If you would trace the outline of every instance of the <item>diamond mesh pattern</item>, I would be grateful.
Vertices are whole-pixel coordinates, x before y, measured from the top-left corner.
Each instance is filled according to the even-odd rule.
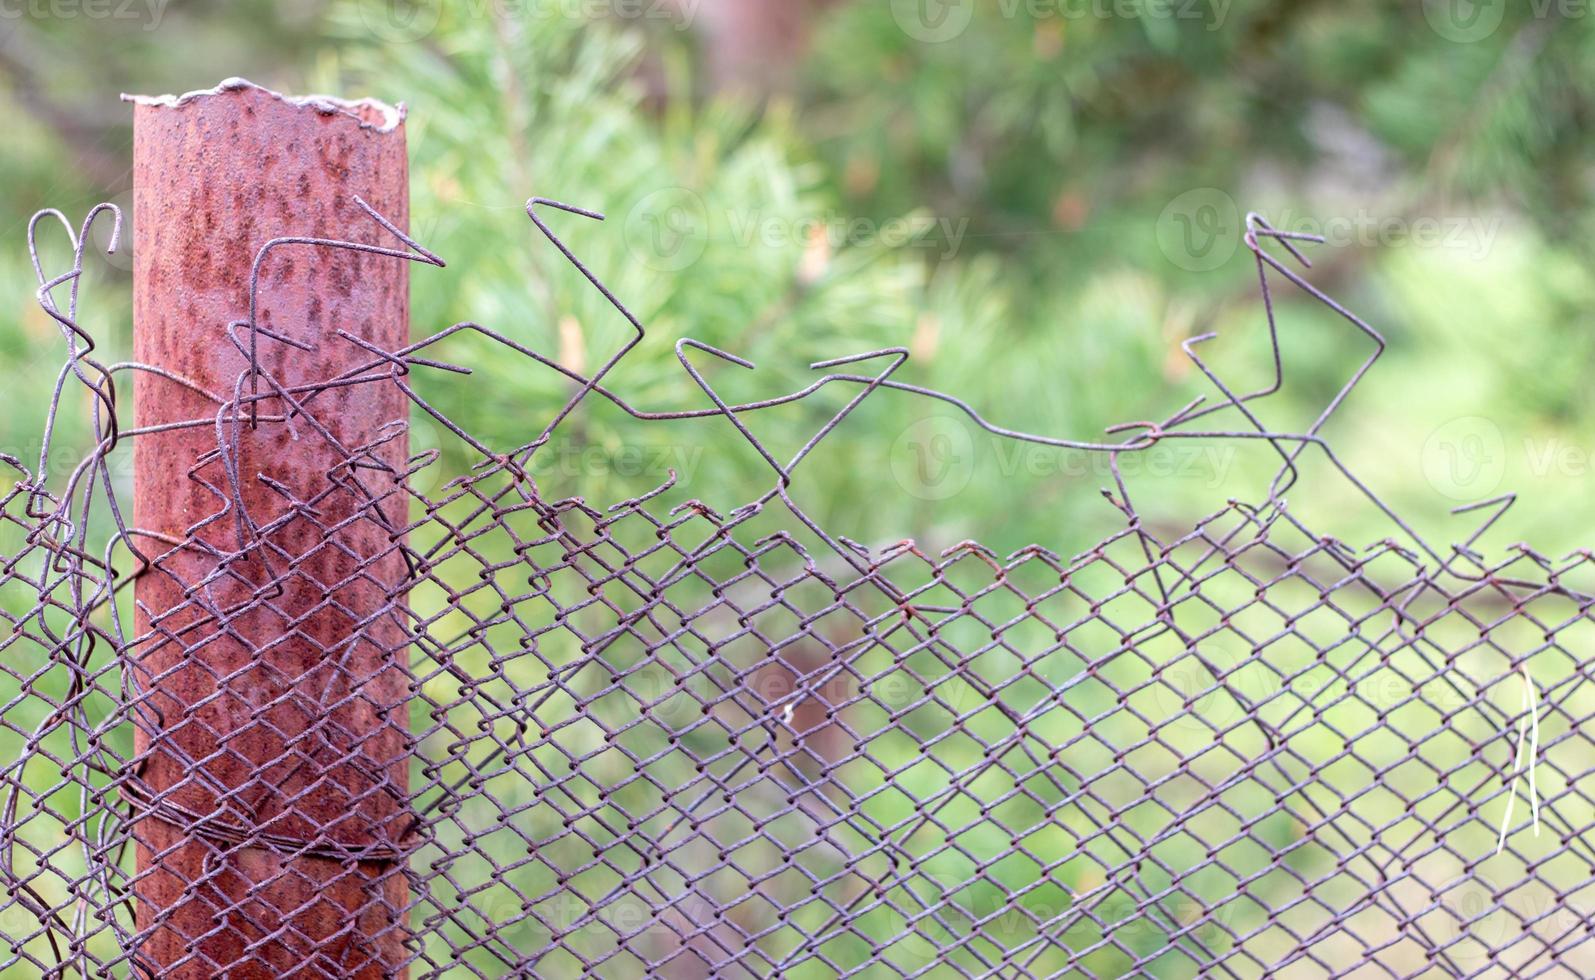
[[[308,474],[242,534],[226,501],[227,446],[192,462],[218,503],[182,541],[143,541],[114,514],[111,548],[89,533],[103,453],[74,491],[54,493],[15,458],[0,512],[0,784],[4,797],[0,964],[7,975],[257,975],[263,963],[293,963],[296,976],[787,977],[874,976],[1591,976],[1591,873],[1590,554],[1553,561],[1520,548],[1492,561],[1463,547],[1452,562],[1392,541],[1354,552],[1281,506],[1234,503],[1180,528],[1153,529],[1123,499],[1125,526],[1071,559],[1037,546],[1001,556],[973,542],[931,553],[909,542],[874,550],[833,541],[779,489],[727,514],[653,493],[605,507],[545,497],[516,456],[487,453],[445,483],[434,452],[393,463],[386,433],[330,473]],[[399,385],[423,346],[382,355],[365,384]],[[91,391],[105,392],[115,374],[73,349]],[[162,943],[180,950],[176,967],[157,972],[147,958]],[[136,626],[114,595],[141,580]],[[207,908],[203,933],[173,907]]]

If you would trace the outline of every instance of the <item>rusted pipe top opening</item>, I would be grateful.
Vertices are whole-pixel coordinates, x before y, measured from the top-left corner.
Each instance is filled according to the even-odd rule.
[[[122,94],[123,101],[145,106],[180,107],[190,102],[242,90],[254,90],[289,105],[306,107],[325,114],[338,114],[353,117],[364,128],[383,133],[394,131],[404,121],[406,110],[403,102],[393,105],[369,98],[349,100],[327,95],[287,96],[244,79],[233,77],[225,80],[213,88],[193,91],[180,95],[149,96]]]

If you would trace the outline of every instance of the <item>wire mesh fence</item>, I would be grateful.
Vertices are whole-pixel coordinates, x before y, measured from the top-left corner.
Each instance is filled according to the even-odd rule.
[[[1586,893],[1595,864],[1590,831],[1590,553],[1553,561],[1522,548],[1492,559],[1473,547],[1511,499],[1487,501],[1481,530],[1457,547],[1433,548],[1350,472],[1343,475],[1392,521],[1393,539],[1353,549],[1283,504],[1308,457],[1340,466],[1319,430],[1377,357],[1375,352],[1305,432],[1268,431],[1250,407],[1278,386],[1238,394],[1185,345],[1220,395],[1097,444],[1005,431],[956,398],[893,379],[907,352],[879,351],[820,364],[821,380],[794,394],[733,406],[711,385],[713,349],[684,340],[676,349],[708,407],[664,416],[638,411],[601,382],[635,340],[588,378],[488,328],[463,323],[394,351],[342,331],[325,342],[359,348],[358,369],[287,385],[255,355],[284,336],[248,319],[225,332],[248,365],[232,392],[199,391],[183,376],[138,364],[100,364],[75,308],[85,242],[98,209],[75,236],[75,266],[41,282],[40,300],[68,345],[37,468],[14,457],[1,511],[2,964],[15,976],[1158,976],[1588,976],[1594,971]],[[866,397],[936,398],[995,435],[1106,455],[1123,527],[1071,558],[1038,545],[1002,556],[972,541],[931,553],[910,542],[875,548],[829,534],[791,495],[804,459]],[[771,465],[772,489],[731,511],[651,493],[615,503],[546,498],[528,471],[536,453],[587,398],[651,418],[716,417]],[[493,452],[415,392],[411,372],[449,372],[448,339],[474,333],[532,368],[566,373],[575,393],[515,452]],[[119,427],[117,385],[132,373],[150,389],[197,392],[214,411],[180,424],[216,435],[212,450],[175,464],[213,503],[178,537],[139,529],[111,462],[160,427]],[[1257,495],[1175,528],[1145,521],[1116,473],[1119,459],[1177,439],[1261,441],[1280,456],[1278,477]],[[249,440],[330,439],[340,390],[388,388],[475,463],[441,476],[439,452],[394,453],[401,415],[326,471],[270,482],[271,512],[241,504]],[[791,459],[781,460],[753,433],[759,412],[827,387],[852,397]],[[1252,218],[1248,227],[1274,343],[1272,282],[1329,305],[1382,349],[1376,333],[1297,274],[1295,238]],[[48,456],[58,413],[82,404],[98,445],[63,477]],[[383,221],[408,250],[325,240],[317,248],[376,263],[431,255]],[[603,289],[543,221],[536,201],[527,212],[555,246]]]

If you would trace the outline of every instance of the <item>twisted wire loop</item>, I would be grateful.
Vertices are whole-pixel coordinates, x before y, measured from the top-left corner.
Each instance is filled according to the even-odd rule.
[[[1275,374],[1260,390],[1238,392],[1198,353],[1205,336],[1184,346],[1216,394],[1092,441],[1012,431],[956,396],[900,380],[906,349],[871,350],[820,361],[807,387],[733,404],[714,385],[739,355],[682,337],[675,352],[705,404],[667,413],[638,408],[604,380],[645,335],[645,326],[558,237],[543,211],[601,220],[597,212],[534,198],[533,224],[634,330],[591,377],[482,324],[460,323],[393,351],[341,329],[321,341],[359,350],[359,367],[319,381],[288,383],[263,366],[266,347],[309,348],[253,315],[265,250],[287,243],[441,265],[443,261],[357,201],[402,248],[307,237],[270,242],[257,258],[247,317],[215,329],[248,362],[231,391],[211,392],[164,368],[100,362],[77,305],[89,224],[116,209],[97,207],[77,229],[56,211],[40,213],[67,229],[72,268],[52,277],[32,249],[41,305],[66,344],[36,462],[1,455],[0,636],[0,963],[6,976],[150,976],[141,948],[177,920],[134,910],[139,875],[173,875],[183,896],[215,895],[218,935],[185,936],[193,966],[223,976],[265,950],[289,951],[307,976],[353,976],[396,931],[411,977],[1162,976],[1591,976],[1591,868],[1591,552],[1484,554],[1478,543],[1513,498],[1462,508],[1482,521],[1459,545],[1435,547],[1340,460],[1323,429],[1384,351],[1380,334],[1305,278],[1301,237],[1248,218]],[[1038,544],[1003,556],[973,541],[932,552],[908,540],[877,548],[831,534],[804,509],[803,461],[867,399],[936,399],[993,436],[1106,455],[1120,527],[1072,558]],[[723,514],[702,501],[665,504],[671,486],[603,505],[544,496],[531,466],[563,421],[594,398],[637,420],[720,419],[728,453],[742,440],[774,471],[769,490]],[[410,423],[397,417],[306,487],[265,479],[284,504],[275,517],[243,507],[240,432],[265,425],[333,443],[325,414],[351,386],[391,386],[452,445],[397,459],[389,449]],[[417,392],[413,373],[468,374],[440,353],[465,334],[574,383],[569,399],[519,447],[497,452]],[[1144,520],[1120,474],[1121,459],[1182,438],[1254,445],[1278,456],[1278,472],[1259,493],[1179,526]],[[1282,282],[1341,317],[1369,352],[1304,431],[1271,430],[1259,407],[1285,384],[1272,290]],[[112,467],[130,440],[180,426],[215,432],[216,444],[186,470],[215,506],[178,538],[133,527]],[[204,709],[162,696],[163,676],[224,642],[247,658],[213,670],[214,698],[243,697],[258,708],[250,733],[206,731]],[[1285,504],[1333,477],[1389,520],[1391,536],[1366,548],[1347,545]],[[204,395],[213,415],[143,429],[118,423],[118,381],[130,371]],[[355,905],[327,902],[313,936],[273,888],[307,856],[365,896]],[[763,441],[761,412],[839,387],[850,396],[789,458]],[[173,585],[178,603],[128,618],[129,584],[185,550],[205,553],[212,573]],[[317,616],[345,624],[308,671],[289,677],[271,647],[242,641],[270,623],[285,643],[305,641]],[[139,827],[153,820],[205,845],[203,861],[138,872]],[[238,780],[159,790],[145,777],[159,759],[185,766],[197,785],[218,765],[245,767]],[[83,404],[90,451],[63,467],[58,423],[65,404]],[[383,644],[404,678],[356,676],[352,648]],[[335,772],[342,812],[314,812]],[[370,744],[404,717],[404,744]]]

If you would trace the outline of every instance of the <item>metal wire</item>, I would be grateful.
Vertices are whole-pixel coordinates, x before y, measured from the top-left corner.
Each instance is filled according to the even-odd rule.
[[[264,345],[306,346],[255,320],[265,254],[286,243],[441,265],[443,261],[358,201],[402,249],[320,238],[275,239],[256,255],[248,315],[223,331],[249,365],[230,392],[209,392],[168,368],[100,362],[77,309],[86,240],[103,204],[74,229],[60,212],[43,211],[28,228],[40,304],[66,340],[35,468],[0,455],[14,477],[0,502],[0,759],[0,966],[8,976],[156,976],[142,949],[178,919],[134,909],[139,880],[175,875],[187,896],[221,895],[231,865],[257,855],[324,861],[329,881],[361,881],[363,906],[325,909],[325,932],[307,936],[265,883],[223,908],[179,966],[205,976],[248,970],[263,949],[289,950],[308,976],[352,976],[378,962],[377,941],[398,935],[409,976],[1205,976],[1587,976],[1595,973],[1589,921],[1592,842],[1589,550],[1556,561],[1522,547],[1492,559],[1474,548],[1513,498],[1472,505],[1485,519],[1459,546],[1434,547],[1348,467],[1323,438],[1324,426],[1385,349],[1379,333],[1302,277],[1301,236],[1247,218],[1273,356],[1272,383],[1240,394],[1185,343],[1216,395],[1090,441],[1011,431],[956,396],[894,379],[909,353],[896,347],[818,361],[813,383],[787,394],[731,405],[692,355],[753,364],[686,337],[675,353],[709,404],[693,411],[647,412],[602,382],[645,335],[645,326],[542,220],[540,207],[601,220],[583,208],[535,198],[526,211],[540,232],[635,329],[628,342],[588,377],[486,326],[462,322],[394,351],[339,328],[328,340],[360,351],[358,367],[311,384],[284,384],[261,363]],[[829,533],[795,498],[804,459],[867,398],[938,399],[995,436],[1106,455],[1124,526],[1072,559],[1035,545],[1002,557],[973,541],[931,554],[909,541],[877,549]],[[725,514],[695,500],[668,508],[659,489],[605,506],[545,497],[529,473],[536,454],[584,401],[597,396],[646,423],[720,416],[774,471],[770,489]],[[164,752],[197,775],[241,752],[224,731],[202,758],[176,733],[204,724],[203,708],[162,698],[160,662],[203,660],[208,645],[262,619],[299,630],[283,599],[305,600],[358,623],[312,672],[286,677],[259,643],[244,669],[215,676],[215,694],[299,712],[303,731],[272,731],[276,754],[202,796],[153,787],[146,770]],[[338,388],[391,385],[474,459],[445,482],[435,449],[393,467],[379,451],[409,424],[397,417],[316,486],[269,485],[286,503],[278,516],[249,513],[239,458],[245,425],[321,434]],[[569,400],[520,448],[496,453],[415,390],[412,372],[469,373],[433,350],[469,333],[576,383]],[[1120,458],[1178,439],[1266,442],[1281,464],[1264,493],[1176,528],[1144,521],[1119,473]],[[1370,354],[1304,431],[1271,431],[1254,409],[1284,383],[1271,284],[1282,280],[1369,339]],[[132,527],[110,464],[129,440],[176,428],[211,429],[216,445],[187,469],[216,504],[179,539]],[[1393,537],[1359,550],[1305,523],[1284,501],[1311,455],[1389,518]],[[164,426],[118,427],[118,377],[132,371],[204,394],[215,414]],[[839,385],[855,390],[844,406],[785,460],[756,435],[758,413]],[[116,599],[186,550],[208,554],[215,571],[134,629]],[[52,488],[52,438],[70,386],[83,387],[95,449]],[[379,703],[372,678],[349,676],[348,650],[390,630],[409,701]],[[402,789],[372,743],[372,715],[408,717]],[[49,277],[33,240],[46,217],[66,227],[73,266]],[[308,814],[309,787],[336,770],[349,780],[347,814]],[[206,844],[201,868],[150,845],[151,820]],[[401,560],[403,579],[372,602],[347,599],[378,563]],[[357,552],[343,529],[364,520],[386,532],[380,553]],[[306,558],[333,556],[346,570],[338,583],[304,575]],[[247,584],[247,603],[222,601],[227,579]],[[332,498],[356,500],[352,518],[333,517]]]

